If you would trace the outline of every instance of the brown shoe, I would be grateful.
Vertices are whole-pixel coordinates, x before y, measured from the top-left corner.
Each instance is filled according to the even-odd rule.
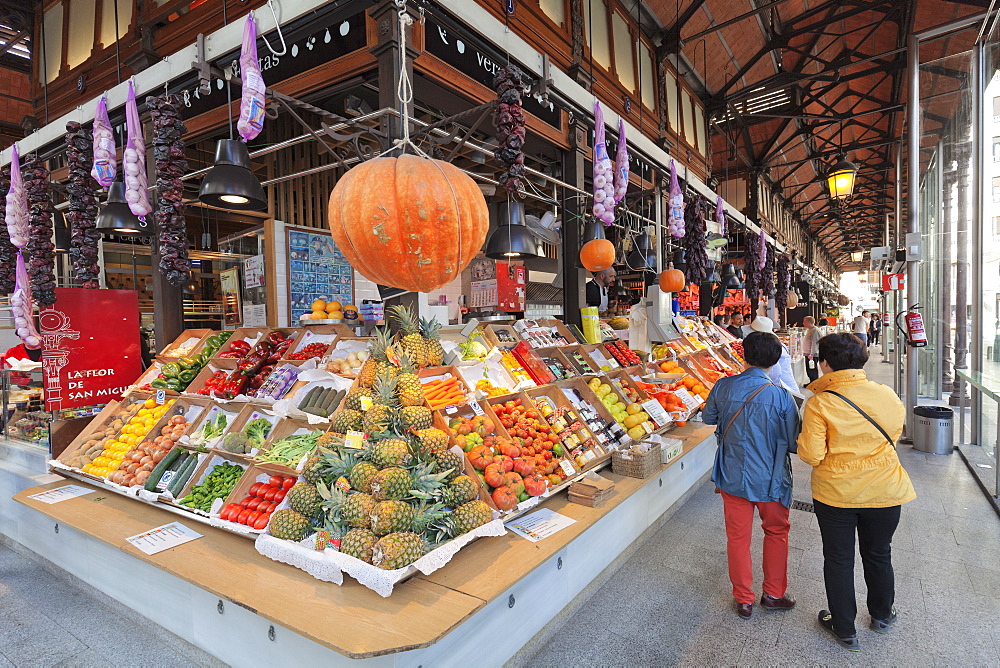
[[[737,613],[741,618],[748,619],[752,616],[753,608],[753,603],[741,603],[737,602]]]
[[[766,594],[762,594],[760,601],[760,606],[766,610],[789,610],[794,608],[796,603],[795,599],[786,593],[782,598],[775,598]]]

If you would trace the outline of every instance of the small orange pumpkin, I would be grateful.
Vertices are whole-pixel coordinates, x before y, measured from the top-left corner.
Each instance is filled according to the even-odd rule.
[[[658,280],[660,289],[664,292],[673,293],[684,291],[686,284],[685,274],[681,270],[674,269],[671,263],[668,268],[661,273]]]
[[[428,292],[454,280],[483,246],[489,226],[489,214],[483,194],[474,180],[451,163],[410,155],[392,158],[376,158],[352,167],[337,183],[330,196],[328,220],[334,242],[352,266],[368,279],[380,284],[416,292]]]
[[[596,239],[590,241],[583,245],[580,252],[580,258],[582,266],[589,271],[594,272],[602,271],[609,268],[614,264],[615,256],[615,249],[613,243],[606,239]]]

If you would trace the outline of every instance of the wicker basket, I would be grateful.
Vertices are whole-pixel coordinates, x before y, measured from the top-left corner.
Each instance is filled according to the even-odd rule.
[[[660,444],[653,444],[647,452],[636,453],[630,450],[622,452],[613,450],[612,457],[612,467],[615,474],[643,479],[652,475],[661,468],[661,448]]]

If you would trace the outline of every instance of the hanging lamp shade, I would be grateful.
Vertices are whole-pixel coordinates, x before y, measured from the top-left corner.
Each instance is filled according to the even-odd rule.
[[[498,203],[498,216],[499,224],[490,237],[486,246],[485,255],[490,258],[495,259],[544,257],[539,241],[527,228],[525,224],[523,204],[515,200],[509,200]]]
[[[246,144],[239,140],[229,139],[221,139],[217,145],[214,164],[202,181],[199,193],[199,200],[207,205],[230,210],[263,210],[267,208],[266,196],[260,182],[252,173],[249,152]]]
[[[704,282],[717,284],[722,282],[722,279],[718,270],[717,266],[713,262],[710,272]]]
[[[605,227],[601,221],[597,219],[593,219],[586,226],[583,241],[585,243],[596,240],[606,239]]]
[[[724,289],[742,289],[743,285],[732,263],[728,263],[724,265],[721,277],[721,283]]]
[[[636,243],[636,247],[627,257],[627,265],[634,270],[639,271],[656,271],[656,255],[649,234],[645,232],[639,236]]]
[[[673,252],[673,263],[674,267],[683,271],[687,269],[686,260],[686,251],[682,249]]]
[[[856,165],[846,160],[845,156],[840,156],[839,160],[828,172],[826,177],[830,196],[833,200],[846,200],[852,195],[856,176],[858,169]]]
[[[624,286],[616,282],[611,287],[609,290],[609,299],[615,299],[622,300],[631,298],[631,292]]]
[[[125,183],[117,181],[112,183],[109,189],[107,203],[101,210],[95,222],[95,227],[98,231],[119,234],[146,236],[152,233],[151,226],[148,221],[141,220],[131,211],[125,196]]]
[[[856,246],[850,251],[851,257],[852,262],[858,263],[862,262],[864,255],[864,250],[861,248]]]

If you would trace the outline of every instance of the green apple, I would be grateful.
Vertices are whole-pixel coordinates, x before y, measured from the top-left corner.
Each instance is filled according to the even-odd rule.
[[[621,411],[626,411],[627,405],[623,402],[619,401],[615,403],[615,409]]]
[[[602,399],[602,403],[609,408],[615,404],[615,397],[612,395],[605,395]]]
[[[595,391],[596,395],[602,399],[611,393],[612,389],[610,385],[602,383]]]

